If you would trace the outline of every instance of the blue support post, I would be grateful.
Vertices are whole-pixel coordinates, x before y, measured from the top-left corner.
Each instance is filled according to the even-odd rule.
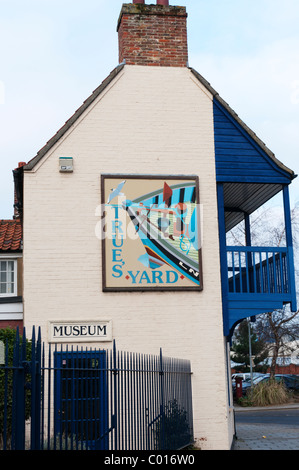
[[[283,188],[284,215],[285,221],[286,242],[288,250],[288,260],[290,291],[292,296],[291,307],[291,312],[296,312],[297,308],[296,292],[295,277],[294,258],[293,247],[292,226],[291,219],[290,200],[289,195],[289,188],[287,184]]]
[[[245,236],[246,246],[251,246],[251,235],[250,222],[250,218],[249,214],[245,213],[244,215],[245,219]]]
[[[229,336],[229,322],[228,299],[228,275],[227,252],[225,223],[224,196],[223,183],[218,183],[217,186],[218,215],[219,235],[220,260],[221,270],[222,297],[223,319],[224,336]]]
[[[255,285],[253,267],[253,258],[252,260],[253,253],[248,252],[247,255],[247,262],[249,270],[249,281],[250,291],[251,293],[255,292]],[[244,214],[245,218],[245,236],[246,246],[249,247],[251,246],[251,234],[250,219],[250,215],[247,213]],[[256,317],[251,315],[250,319],[253,323],[254,322],[256,321]]]

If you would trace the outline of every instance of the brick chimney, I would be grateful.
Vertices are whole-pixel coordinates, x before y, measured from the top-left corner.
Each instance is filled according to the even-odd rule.
[[[167,66],[174,67],[188,67],[187,21],[186,7],[176,6],[169,6],[168,0],[158,0],[156,5],[148,5],[144,4],[144,0],[133,0],[133,4],[123,4],[121,12],[119,17],[117,29],[119,38],[119,63],[124,62],[129,65]]]

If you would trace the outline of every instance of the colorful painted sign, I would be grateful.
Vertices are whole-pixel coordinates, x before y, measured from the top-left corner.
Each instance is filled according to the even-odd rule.
[[[134,290],[178,290],[202,290],[201,257],[199,211],[199,196],[198,179],[194,177],[177,177],[117,175],[102,175],[102,186],[103,228],[102,234],[103,244],[103,291]]]

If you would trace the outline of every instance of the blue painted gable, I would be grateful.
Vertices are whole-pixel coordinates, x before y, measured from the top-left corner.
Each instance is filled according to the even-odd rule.
[[[214,120],[215,155],[216,161],[216,172],[217,182],[234,182],[257,183],[277,183],[288,184],[290,181],[290,175],[277,165],[246,130],[222,104],[214,97],[213,106]]]

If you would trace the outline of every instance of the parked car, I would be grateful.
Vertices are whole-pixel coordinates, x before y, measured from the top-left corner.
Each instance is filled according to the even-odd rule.
[[[299,391],[299,377],[294,375],[285,374],[276,374],[275,376],[275,380],[278,381],[282,381],[285,385],[287,389],[295,391]],[[266,381],[269,381],[270,377],[270,374],[266,377],[262,378],[258,383]]]
[[[243,381],[249,379],[250,379],[250,373],[235,373],[233,374],[232,375],[232,383],[236,383],[235,382],[236,377],[241,377]]]
[[[252,382],[251,381],[251,374],[249,373],[236,373],[232,375],[232,383],[233,389],[236,385],[236,377],[241,377],[242,379],[242,383]],[[263,376],[266,374],[259,373],[255,373],[254,371],[253,375],[253,379],[257,378],[258,377]]]
[[[288,390],[293,391],[299,391],[299,376],[294,375],[280,374],[276,374],[275,379],[277,382],[282,381]],[[263,374],[253,379],[253,386],[255,386],[263,382],[268,382],[270,379],[270,374]],[[250,391],[251,387],[252,386],[251,381],[244,381],[242,384],[242,395],[244,396]],[[234,394],[235,396],[235,392],[234,390]]]

